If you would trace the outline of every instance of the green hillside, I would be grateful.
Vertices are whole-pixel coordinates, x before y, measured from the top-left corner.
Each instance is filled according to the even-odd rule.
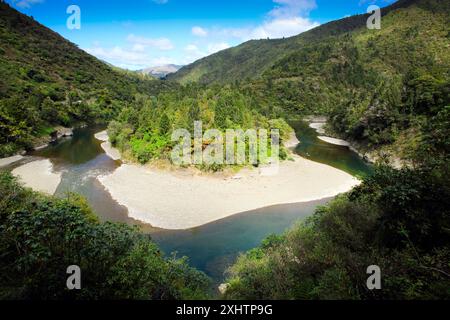
[[[205,84],[229,82],[236,83],[256,99],[261,111],[267,115],[287,116],[313,114],[328,115],[330,119],[330,133],[357,142],[365,150],[383,149],[386,145],[401,157],[413,142],[419,127],[423,124],[423,118],[435,115],[446,105],[450,103],[449,93],[450,81],[450,3],[436,0],[404,0],[384,9],[381,30],[370,30],[366,28],[367,15],[360,15],[329,23],[310,31],[289,39],[251,41],[235,48],[228,49],[194,63],[169,77],[182,83],[197,81]]]
[[[377,32],[366,29],[366,22],[369,14],[350,17],[328,23],[300,35],[284,39],[274,39],[252,40],[235,47],[222,51],[197,61],[190,65],[184,67],[174,74],[170,74],[167,78],[176,80],[182,83],[193,82],[198,82],[206,84],[217,83],[224,83],[244,80],[248,78],[254,79],[260,77],[275,65],[279,64],[286,57],[303,52],[315,44],[322,44],[332,39],[338,40],[340,36],[354,33],[365,30],[367,34]],[[448,14],[448,4],[433,0],[401,0],[381,10],[383,16],[395,15],[401,12],[418,9],[427,11],[431,14]],[[420,22],[410,18],[411,29],[415,29]],[[391,21],[383,21],[383,26],[386,27]],[[445,19],[436,23],[446,23]]]
[[[0,2],[0,9],[0,89],[0,155],[12,154],[20,149],[30,147],[35,137],[46,133],[55,125],[69,126],[78,121],[91,121],[99,119],[108,119],[125,105],[132,100],[136,93],[156,94],[168,84],[122,71],[114,70],[109,66],[81,50],[75,45],[41,24],[9,7],[6,3]]]

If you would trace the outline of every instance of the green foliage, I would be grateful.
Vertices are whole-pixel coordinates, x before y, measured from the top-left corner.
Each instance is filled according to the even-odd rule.
[[[308,115],[328,115],[335,134],[344,138],[357,141],[372,150],[381,146],[401,144],[400,148],[407,149],[417,137],[414,133],[420,130],[422,116],[433,116],[450,103],[449,89],[450,83],[449,25],[450,5],[446,2],[434,0],[401,0],[383,9],[382,30],[367,30],[366,25],[368,15],[359,15],[331,22],[297,36],[285,39],[249,41],[235,48],[225,50],[187,66],[169,77],[182,83],[197,81],[201,83],[236,83],[254,99],[259,111],[268,117]]]
[[[31,147],[40,127],[54,125],[69,126],[81,121],[89,122],[110,120],[131,101],[136,93],[154,94],[175,86],[167,82],[158,81],[132,73],[113,68],[83,51],[54,32],[8,6],[8,4],[0,2],[0,47],[3,52],[0,57],[0,72],[2,76],[0,83],[0,156],[11,155],[21,149],[26,149]]]
[[[430,166],[434,166],[445,165],[448,161],[448,156],[450,153],[450,106],[447,106],[435,116],[428,120],[424,126],[421,135],[421,142],[412,153],[411,156],[416,162],[422,159],[427,159],[426,163]],[[429,156],[433,154],[433,158]]]
[[[205,275],[189,267],[185,258],[165,257],[150,239],[133,228],[120,224],[100,223],[82,198],[73,194],[62,200],[43,196],[22,188],[10,174],[0,173],[0,266],[0,299],[42,299],[46,300],[73,299],[185,299],[205,298],[205,293],[209,283]],[[66,270],[69,265],[78,265],[82,272],[82,290],[69,291],[66,287],[67,274]]]
[[[108,131],[112,143],[118,147],[124,154],[131,154],[132,158],[143,164],[155,160],[161,159],[170,160],[170,154],[175,143],[171,141],[171,135],[175,129],[187,129],[194,138],[194,123],[202,120],[203,132],[209,129],[219,129],[225,134],[225,130],[230,129],[242,130],[255,129],[267,129],[270,136],[270,129],[279,129],[281,142],[288,140],[293,129],[282,119],[276,119],[270,120],[259,113],[255,106],[253,99],[236,87],[232,86],[215,86],[206,88],[200,85],[188,85],[174,90],[166,91],[156,96],[136,95],[131,108],[124,108],[109,126]],[[218,171],[223,169],[224,165],[203,165],[198,167],[202,170]],[[280,151],[280,159],[287,159],[287,151],[282,147]],[[204,140],[204,148],[210,142]]]
[[[398,170],[385,166],[378,167],[373,175],[365,178],[364,182],[348,194],[337,198],[330,204],[317,210],[314,216],[280,237],[271,237],[262,243],[261,247],[241,256],[229,271],[228,288],[225,298],[232,299],[448,299],[450,295],[450,212],[449,153],[440,148],[441,156],[439,161],[429,155],[420,159],[420,152],[416,156],[416,169],[406,168]],[[371,291],[366,288],[366,268],[371,265],[379,265],[382,271],[382,290]],[[432,119],[429,125],[440,127],[438,119]],[[448,127],[448,117],[443,121]]]
[[[281,237],[270,236],[259,248],[242,255],[229,270],[229,277],[227,281],[230,285],[224,298],[231,299],[426,299],[450,299],[450,184],[450,150],[449,146],[450,122],[450,107],[444,107],[435,116],[424,119],[417,144],[408,154],[412,165],[399,170],[383,165],[378,166],[372,175],[364,178],[363,183],[347,194],[339,197],[325,207],[319,208],[313,216]],[[382,271],[382,290],[371,291],[366,288],[366,270],[369,265],[379,265]]]
[[[171,127],[170,120],[166,113],[165,112],[161,118],[159,126],[159,130],[162,135],[166,135],[167,134],[171,131]]]
[[[146,163],[153,159],[157,159],[162,156],[170,141],[168,140],[167,136],[163,136],[155,134],[150,134],[146,133],[142,139],[136,138],[132,138],[130,141],[131,149],[132,153],[137,160],[142,164]]]

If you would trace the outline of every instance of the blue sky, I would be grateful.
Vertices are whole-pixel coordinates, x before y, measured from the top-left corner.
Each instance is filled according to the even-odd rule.
[[[134,70],[146,67],[172,63],[177,64],[187,64],[205,56],[251,39],[287,37],[298,34],[321,24],[347,16],[366,12],[369,5],[374,4],[382,7],[396,1],[392,0],[207,0],[131,0],[127,2],[116,0],[6,0],[14,7],[25,14],[33,16],[36,20],[57,32],[83,49],[101,59],[120,67]],[[70,5],[78,5],[81,11],[81,29],[69,30],[65,24],[69,16],[66,11]]]

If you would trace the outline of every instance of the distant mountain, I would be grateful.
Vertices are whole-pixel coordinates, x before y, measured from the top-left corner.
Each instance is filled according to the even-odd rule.
[[[168,64],[167,65],[157,66],[146,68],[137,72],[142,73],[143,73],[154,77],[159,79],[164,78],[168,75],[176,72],[183,67],[182,65]]]

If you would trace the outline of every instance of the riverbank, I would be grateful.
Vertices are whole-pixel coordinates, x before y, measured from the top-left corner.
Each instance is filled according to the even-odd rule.
[[[101,145],[102,148],[108,156],[112,159],[116,161],[121,159],[122,158],[119,150],[113,147],[109,140],[109,137],[106,130],[93,135],[98,140],[103,142]]]
[[[33,144],[33,150],[36,151],[41,150],[47,147],[52,143],[54,143],[61,139],[65,138],[69,138],[73,136],[73,128],[69,128],[60,126],[56,126],[58,127],[53,128],[51,132],[49,132],[49,134],[39,137],[35,138],[32,144]]]
[[[325,142],[336,145],[341,146],[350,147],[351,145],[348,141],[340,139],[333,138],[325,136],[318,136],[319,139]]]
[[[62,173],[58,173],[53,171],[53,166],[50,160],[46,159],[31,162],[24,165],[20,166],[12,171],[13,175],[19,178],[19,179],[25,186],[30,188],[36,191],[45,193],[51,195],[55,194],[56,190],[61,182]]]
[[[309,127],[315,130],[319,134],[318,139],[325,142],[336,145],[347,147],[353,152],[355,153],[367,163],[371,164],[375,164],[381,159],[387,160],[391,166],[397,169],[400,169],[411,164],[403,160],[397,155],[402,152],[397,152],[392,150],[392,146],[384,146],[376,150],[370,149],[367,145],[357,141],[339,139],[337,134],[327,129],[327,118],[323,117],[318,118],[316,117],[308,117],[303,119],[309,123]]]
[[[0,161],[0,168],[5,167],[9,165],[19,161],[23,159],[25,157],[21,155],[17,155],[15,156],[5,158],[1,158]]]
[[[357,154],[368,163],[373,164],[377,161],[379,157],[375,155],[375,151],[369,151],[357,142],[353,141],[349,141],[338,138],[335,134],[328,132],[327,128],[327,124],[328,120],[326,117],[311,117],[313,116],[304,118],[307,123],[309,123],[309,127],[315,130],[319,134],[318,139],[325,142],[336,145],[348,147],[349,149]]]
[[[300,142],[297,137],[294,131],[290,136],[290,137],[286,142],[285,140],[284,146],[290,150],[295,149],[295,148]]]
[[[109,175],[97,178],[118,203],[128,208],[130,217],[150,224],[154,227],[172,230],[190,229],[243,212],[276,205],[306,202],[335,196],[348,191],[360,183],[357,179],[346,173],[328,166],[307,160],[295,155],[293,161],[281,162],[278,174],[274,175],[264,175],[257,169],[245,169],[237,175],[226,177],[219,175],[202,174],[191,170],[163,171],[142,166],[125,164]]]
[[[309,127],[313,129],[319,134],[318,139],[325,142],[336,145],[340,146],[351,147],[351,143],[345,140],[336,138],[335,137],[327,136],[327,125],[328,119],[325,117],[306,117],[308,118],[303,119],[309,123]]]

